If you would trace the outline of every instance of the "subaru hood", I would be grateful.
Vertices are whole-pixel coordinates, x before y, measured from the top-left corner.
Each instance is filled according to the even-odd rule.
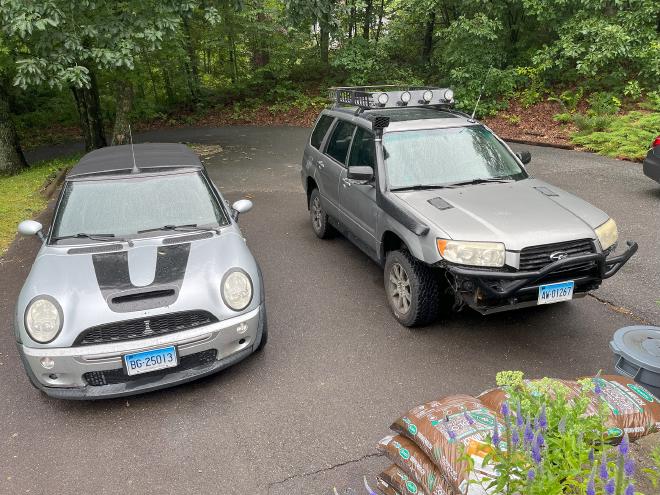
[[[487,183],[450,188],[400,192],[395,193],[398,198],[406,203],[426,222],[449,238],[457,240],[502,242],[509,251],[518,251],[527,246],[541,245],[578,239],[596,239],[594,229],[609,218],[607,214],[585,201],[552,185],[536,179],[527,179],[508,183]]]

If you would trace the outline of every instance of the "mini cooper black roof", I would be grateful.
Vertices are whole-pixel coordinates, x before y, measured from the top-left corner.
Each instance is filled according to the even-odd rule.
[[[132,153],[130,145],[111,146],[92,151],[84,156],[72,169],[67,176],[67,179],[73,179],[92,176],[96,177],[106,175],[129,174],[133,172],[133,153],[135,158],[135,164],[137,168],[134,173],[143,173],[185,168],[187,169],[202,170],[203,166],[196,154],[187,146],[177,143],[146,143],[144,144],[134,144]]]

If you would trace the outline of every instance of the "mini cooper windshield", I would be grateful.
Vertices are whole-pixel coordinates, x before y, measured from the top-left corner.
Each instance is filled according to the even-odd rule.
[[[390,189],[396,190],[454,186],[487,182],[501,182],[509,180],[520,180],[528,176],[504,145],[489,131],[482,126],[462,127],[416,130],[386,133],[383,139],[386,166]]]
[[[51,239],[55,241],[66,239],[90,240],[119,240],[123,237],[135,236],[146,231],[162,232],[181,231],[222,226],[228,223],[226,215],[211,193],[210,187],[202,175],[196,172],[107,179],[71,181],[67,185],[60,204]]]

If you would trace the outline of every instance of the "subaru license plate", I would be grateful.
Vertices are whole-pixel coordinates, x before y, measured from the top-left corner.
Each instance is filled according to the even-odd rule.
[[[538,300],[538,304],[549,304],[564,301],[571,300],[573,296],[574,285],[574,281],[567,281],[552,284],[542,285],[539,287]]]
[[[123,355],[124,361],[128,375],[135,375],[177,366],[178,362],[176,349],[173,345],[169,347],[160,348],[133,354]]]

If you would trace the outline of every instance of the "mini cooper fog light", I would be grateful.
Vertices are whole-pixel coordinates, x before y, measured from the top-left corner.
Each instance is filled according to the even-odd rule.
[[[452,101],[454,97],[454,93],[453,90],[449,89],[447,89],[444,93],[444,100],[448,102]]]
[[[386,93],[381,93],[377,98],[379,105],[384,106],[386,105],[389,99],[389,95]]]
[[[433,98],[433,92],[430,90],[426,90],[423,94],[423,100],[427,103],[431,102]]]
[[[246,308],[251,303],[253,291],[251,278],[243,271],[236,268],[228,272],[224,277],[221,286],[221,292],[224,303],[230,308],[235,311],[240,311]]]
[[[54,360],[52,358],[48,357],[43,357],[40,359],[40,363],[43,368],[49,370],[53,368],[55,364]]]
[[[405,105],[409,103],[411,99],[411,93],[407,91],[406,91],[402,93],[400,97],[402,103]]]

